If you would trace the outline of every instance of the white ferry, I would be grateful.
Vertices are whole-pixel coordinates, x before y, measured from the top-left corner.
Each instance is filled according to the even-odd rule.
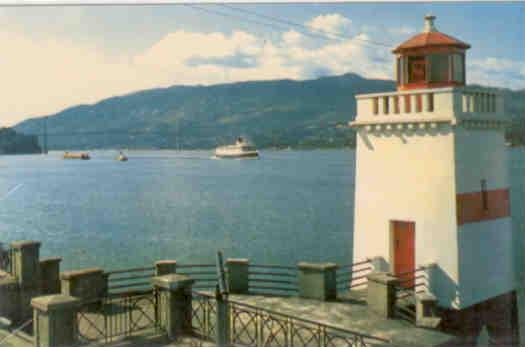
[[[216,148],[215,153],[215,157],[220,158],[251,158],[258,157],[258,152],[254,146],[254,145],[247,142],[241,137],[238,137],[236,143],[233,145],[221,146]]]

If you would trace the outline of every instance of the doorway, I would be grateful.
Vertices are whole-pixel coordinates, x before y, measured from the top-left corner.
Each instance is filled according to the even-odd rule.
[[[405,221],[391,221],[392,258],[393,270],[395,276],[401,279],[409,279],[414,277],[415,263],[415,222]],[[413,279],[400,283],[404,287],[411,287],[415,284]]]

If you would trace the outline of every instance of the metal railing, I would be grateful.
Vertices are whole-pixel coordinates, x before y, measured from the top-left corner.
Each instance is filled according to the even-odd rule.
[[[195,281],[192,287],[196,289],[207,290],[214,290],[218,282],[217,277],[217,273],[215,269],[216,265],[214,264],[177,264],[177,274],[181,274],[189,276]]]
[[[248,285],[250,294],[261,295],[267,295],[290,296],[298,293],[298,268],[293,266],[271,265],[264,265],[250,264],[248,272]]]
[[[372,272],[373,268],[370,258],[356,263],[341,266],[337,269],[336,276],[337,293],[346,292],[353,289],[364,289],[367,284],[367,276]]]
[[[116,270],[105,272],[108,279],[108,295],[121,294],[125,292],[149,290],[151,287],[150,279],[155,275],[155,267],[142,267],[140,268],[133,268]]]
[[[294,347],[316,346],[321,347],[365,347],[389,344],[389,340],[373,336],[315,321],[271,310],[265,309],[229,299],[225,299],[228,305],[228,314],[230,322],[230,334],[229,338],[232,344],[238,346],[265,347],[281,346]],[[215,328],[217,318],[215,308],[216,302],[214,296],[199,292],[193,292],[192,322],[193,334],[201,338],[214,341],[216,334]]]
[[[396,275],[399,279],[399,284],[395,288],[395,298],[394,313],[397,318],[403,319],[413,323],[416,321],[416,295],[422,293],[428,292],[428,275],[426,271],[431,266],[421,266],[412,271],[400,273]]]
[[[248,282],[249,294],[260,295],[291,296],[295,295],[299,292],[298,279],[298,270],[297,266],[257,264],[248,264]],[[133,292],[138,293],[142,291],[152,289],[150,279],[155,276],[155,267],[142,267],[138,268],[123,269],[106,272],[108,279],[108,295],[116,295]],[[336,273],[336,284],[338,294],[354,289],[365,289],[367,282],[367,276],[373,269],[370,258],[359,262],[340,266]],[[193,288],[199,290],[214,290],[218,282],[215,264],[210,263],[206,264],[176,264],[176,273],[190,276],[195,282]]]
[[[202,339],[214,341],[216,337],[216,332],[217,314],[215,296],[204,292],[192,291],[192,308],[191,317],[192,335]]]
[[[106,343],[118,337],[129,336],[136,332],[153,328],[160,329],[159,298],[159,293],[152,290],[149,292],[137,295],[131,295],[118,297],[95,299],[82,302],[77,314],[77,329],[79,341],[86,342],[102,341]]]

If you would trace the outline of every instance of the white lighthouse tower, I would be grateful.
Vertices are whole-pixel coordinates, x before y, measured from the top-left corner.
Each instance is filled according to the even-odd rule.
[[[357,131],[355,200],[354,260],[379,256],[384,259],[384,271],[399,275],[430,263],[434,264],[428,278],[428,290],[437,297],[438,305],[449,313],[479,312],[481,306],[497,310],[497,298],[513,298],[518,281],[518,268],[515,263],[513,244],[519,244],[511,224],[509,194],[510,188],[504,132],[503,97],[494,89],[466,86],[465,56],[470,45],[438,31],[434,24],[435,16],[426,16],[424,30],[395,48],[397,91],[381,93],[357,95],[357,117],[351,124]],[[495,331],[487,318],[476,325],[488,325],[489,331]]]

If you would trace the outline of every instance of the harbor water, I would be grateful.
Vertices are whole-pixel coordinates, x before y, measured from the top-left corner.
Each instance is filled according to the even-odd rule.
[[[0,156],[0,242],[29,239],[42,241],[41,256],[63,256],[62,270],[97,266],[108,270],[127,267],[151,265],[158,259],[175,259],[181,263],[212,262],[216,251],[221,249],[226,257],[246,257],[257,263],[274,264],[294,264],[299,261],[330,261],[342,264],[352,261],[354,173],[355,153],[349,149],[333,150],[291,151],[261,151],[261,159],[231,160],[213,160],[211,151],[129,151],[129,162],[118,162],[116,151],[90,151],[91,160],[63,160],[61,152],[52,152],[48,155]],[[515,169],[513,180],[523,191],[525,158],[523,149],[510,149]]]

